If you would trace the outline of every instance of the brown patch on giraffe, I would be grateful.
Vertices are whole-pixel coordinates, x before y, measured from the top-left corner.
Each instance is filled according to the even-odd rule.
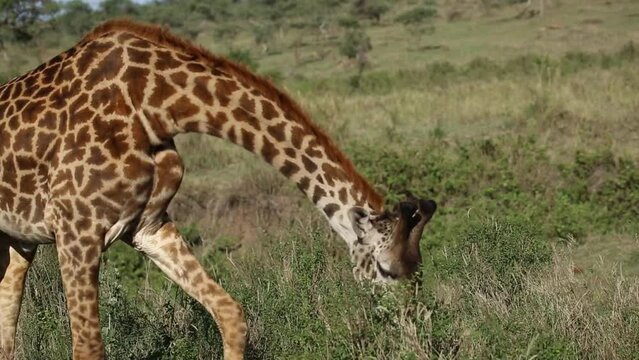
[[[82,185],[84,181],[84,166],[78,166],[74,169],[73,173],[75,181],[78,185],[78,186],[82,186]]]
[[[16,164],[18,169],[24,171],[31,171],[36,169],[38,165],[38,164],[37,160],[30,156],[16,155]]]
[[[262,116],[267,120],[271,120],[279,116],[278,112],[270,101],[266,100],[262,100],[261,102],[262,106]]]
[[[119,35],[118,34],[117,41],[120,43],[126,43],[129,41],[138,39],[133,35],[128,33],[124,33]]]
[[[155,68],[160,71],[164,71],[174,69],[180,67],[182,64],[182,62],[177,60],[173,55],[172,51],[163,50],[155,51],[157,58],[155,65]]]
[[[318,168],[317,164],[310,159],[310,158],[305,155],[302,155],[302,161],[306,170],[310,173],[314,173]]]
[[[0,101],[0,118],[4,118],[8,117],[6,113],[6,111],[9,107],[9,103],[8,102],[4,102]]]
[[[14,100],[14,104],[16,113],[20,113],[25,107],[29,102],[28,100],[24,99],[20,99],[15,101]]]
[[[10,118],[9,117],[8,125],[10,130],[17,131],[20,127],[20,123],[19,116],[17,115],[15,115]]]
[[[112,157],[118,159],[129,150],[128,138],[126,130],[127,128],[125,121],[112,119],[106,121],[96,117],[93,121],[93,127],[95,130],[95,141],[102,144]]]
[[[76,75],[70,63],[69,62],[65,62],[61,64],[61,68],[56,75],[55,79],[54,80],[55,85],[59,86],[66,82],[69,82],[73,80]]]
[[[325,193],[324,189],[319,186],[315,186],[312,198],[312,202],[315,204],[317,204],[321,198],[325,197],[326,195],[326,191]]]
[[[86,185],[81,189],[80,194],[85,197],[86,197],[99,191],[102,190],[104,182],[112,180],[117,176],[117,166],[114,164],[108,164],[105,168],[101,169],[90,169],[88,179]]]
[[[88,101],[88,94],[83,94],[78,97],[68,106],[69,122],[69,127],[72,129],[79,125],[85,124],[94,116],[94,112],[86,106]],[[113,108],[107,108],[110,112],[114,112],[113,107],[124,105],[128,109],[127,104],[122,104],[124,100],[121,93],[119,97],[114,91],[110,91],[111,100],[110,100],[109,104]],[[114,111],[119,112],[120,108],[116,108]]]
[[[302,177],[297,183],[298,188],[302,191],[305,192],[307,191],[310,185],[310,179],[307,177]]]
[[[56,89],[50,94],[48,99],[49,101],[49,105],[55,109],[61,110],[67,105],[67,101],[74,95],[75,90],[68,86],[64,86]]]
[[[208,89],[208,83],[211,78],[204,76],[198,76],[195,80],[195,85],[193,89],[193,94],[198,98],[205,104],[210,106],[213,105],[213,96]]]
[[[340,206],[338,204],[332,203],[331,204],[327,204],[323,209],[324,212],[328,218],[331,218],[338,209],[339,211]]]
[[[23,83],[21,82],[17,82],[13,84],[12,88],[12,92],[10,98],[15,99],[20,97],[22,93],[23,89]]]
[[[178,121],[192,117],[199,113],[199,108],[191,102],[187,96],[182,96],[175,102],[167,108],[167,110],[174,120]]]
[[[228,122],[228,118],[225,112],[219,112],[213,115],[207,111],[206,117],[207,115],[207,123],[209,132],[215,136],[220,137],[222,129],[224,124]]]
[[[0,123],[0,150],[4,150],[10,147],[12,142],[12,135],[9,131],[5,129],[6,125],[2,123]]]
[[[64,141],[64,147],[65,155],[62,160],[63,162],[68,163],[75,161],[79,161],[83,159],[86,151],[85,147],[91,139],[88,127],[83,127],[76,133],[70,133],[65,136]]]
[[[54,89],[53,86],[39,86],[37,91],[33,94],[33,98],[35,99],[46,98],[53,90]]]
[[[32,126],[27,128],[23,128],[19,130],[16,134],[14,138],[13,146],[13,150],[16,152],[23,150],[26,152],[31,152],[33,145],[33,139],[35,135],[35,130]]]
[[[136,179],[140,177],[145,174],[152,172],[152,164],[147,161],[145,161],[134,155],[128,155],[125,160],[124,173],[125,177],[129,179]]]
[[[290,147],[288,147],[284,149],[285,154],[289,157],[294,158],[295,158],[297,153],[296,150]]]
[[[322,152],[315,148],[319,146],[315,140],[314,139],[309,142],[308,146],[305,151],[308,156],[312,158],[321,158],[322,156]]]
[[[47,111],[38,123],[38,127],[50,130],[55,130],[57,127],[56,121],[57,119],[56,114],[50,111]]]
[[[330,186],[334,186],[335,182],[338,181],[343,181],[347,178],[345,174],[342,170],[335,166],[326,163],[322,165],[322,169],[327,182]]]
[[[47,85],[52,83],[55,79],[59,72],[62,66],[61,64],[54,64],[43,70],[41,77],[41,81],[43,85]]]
[[[22,113],[22,119],[24,123],[35,123],[37,120],[40,114],[44,111],[45,107],[44,105],[44,101],[36,101],[34,102],[30,102],[24,109]]]
[[[86,87],[89,91],[96,85],[101,82],[114,79],[120,71],[124,65],[123,58],[123,48],[115,48],[99,62],[97,66],[86,76]]]
[[[192,72],[197,73],[205,72],[206,70],[206,68],[200,64],[196,63],[191,63],[187,64],[187,69]]]
[[[130,98],[133,106],[138,110],[144,98],[144,92],[147,85],[148,80],[149,70],[142,68],[133,66],[129,66],[125,71],[122,77],[122,81],[127,84],[127,91]]]
[[[16,194],[15,195],[15,190],[12,189],[0,184],[0,209],[7,211],[13,208]]]
[[[18,198],[18,202],[15,208],[15,214],[20,215],[24,218],[29,218],[29,217],[31,210],[31,202],[30,198],[26,197],[19,196]]]
[[[90,153],[86,160],[87,164],[99,166],[105,163],[107,159],[104,155],[100,149],[94,146],[90,148]]]
[[[280,122],[280,123],[268,127],[267,129],[268,133],[272,135],[274,139],[280,142],[282,142],[287,139],[286,138],[285,130],[286,124],[285,122]]]
[[[234,80],[218,78],[215,84],[215,98],[217,99],[221,106],[226,107],[230,102],[230,95],[239,90],[239,87]]]
[[[234,125],[230,127],[227,132],[227,137],[231,142],[236,143],[238,137],[236,131],[236,126]]]
[[[293,144],[295,148],[300,149],[304,138],[304,137],[307,136],[306,130],[299,126],[293,126],[291,130],[291,139]]]
[[[344,204],[346,204],[348,199],[347,195],[348,195],[346,188],[341,188],[338,193],[340,202],[341,202]]]
[[[253,99],[249,98],[248,93],[244,92],[241,97],[239,103],[240,107],[241,107],[245,110],[250,113],[255,113],[255,102]]]
[[[150,64],[150,61],[152,53],[151,52],[133,48],[128,46],[127,51],[128,57],[130,61],[130,62],[142,64],[146,65]]]
[[[164,77],[156,74],[155,79],[155,86],[151,95],[149,99],[149,105],[156,107],[161,107],[163,102],[168,98],[173,95],[177,92],[174,87],[169,84]]]
[[[153,112],[153,113],[143,109],[143,115],[147,120],[153,134],[160,139],[166,139],[171,137],[162,119],[162,115]],[[144,132],[144,142],[148,141],[148,137],[145,130],[139,122],[141,120],[136,115],[137,122],[133,123],[138,125],[142,128],[138,130]]]
[[[137,39],[132,41],[127,45],[132,46],[137,48],[146,49],[147,49],[151,47],[151,44],[146,40],[141,39]]]
[[[181,71],[171,74],[170,77],[171,81],[176,85],[181,88],[186,88],[188,76],[186,72],[182,71]]]
[[[296,164],[288,160],[284,161],[284,165],[280,168],[280,172],[287,177],[290,177],[298,172],[301,169]]]
[[[38,88],[39,82],[38,75],[37,77],[34,73],[30,76],[26,77],[23,81],[24,86],[24,90],[22,94],[23,97],[32,98],[34,91]]]
[[[112,48],[115,44],[112,42],[103,42],[95,41],[87,44],[78,57],[75,63],[78,69],[78,75],[84,76],[95,59],[101,54],[107,51]]]
[[[23,194],[34,194],[37,188],[36,180],[34,174],[24,174],[20,179],[19,188],[19,192]]]
[[[268,139],[267,137],[263,136],[263,142],[262,146],[261,153],[263,157],[268,163],[272,163],[274,158],[279,154],[279,152],[275,147]]]
[[[237,121],[243,122],[248,124],[258,131],[261,130],[261,125],[260,127],[259,121],[254,115],[249,113],[245,110],[242,108],[238,107],[238,108],[233,109],[232,114]]]
[[[244,129],[241,130],[242,138],[242,146],[247,149],[247,150],[252,152],[254,149],[254,143],[255,135],[252,133]]]

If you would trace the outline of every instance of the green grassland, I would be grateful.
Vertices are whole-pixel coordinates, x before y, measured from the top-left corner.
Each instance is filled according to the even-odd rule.
[[[321,216],[294,186],[248,152],[217,139],[191,135],[177,138],[187,169],[186,179],[170,210],[206,268],[244,307],[249,321],[249,359],[639,359],[639,6],[636,1],[550,0],[542,16],[517,20],[523,5],[481,6],[482,2],[443,1],[397,1],[378,23],[359,19],[359,25],[370,37],[369,63],[361,70],[337,50],[346,30],[338,25],[340,14],[329,15],[321,33],[316,25],[300,26],[293,24],[316,21],[299,16],[275,31],[265,51],[246,28],[229,41],[213,35],[227,23],[196,21],[196,41],[219,53],[235,53],[288,90],[353,160],[359,170],[393,203],[405,188],[438,201],[439,207],[422,240],[423,269],[417,288],[405,283],[389,289],[354,282],[345,245],[330,230]],[[114,359],[220,359],[222,346],[216,326],[205,310],[168,281],[154,266],[124,245],[116,244],[105,254],[101,277],[101,319],[108,355]],[[43,246],[29,277],[18,337],[18,359],[69,359],[70,337],[54,248]],[[0,76],[14,76],[74,43],[72,34],[28,44],[8,43],[0,57]],[[438,16],[427,23],[424,35],[396,21],[397,17],[424,2],[437,9]]]

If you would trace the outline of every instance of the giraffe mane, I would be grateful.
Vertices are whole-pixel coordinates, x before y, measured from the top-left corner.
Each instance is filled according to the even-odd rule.
[[[288,94],[274,86],[269,79],[255,74],[245,67],[226,58],[214,54],[201,46],[194,44],[175,35],[166,27],[141,23],[126,19],[116,19],[100,24],[81,40],[80,45],[110,33],[121,32],[129,33],[149,41],[195,57],[200,60],[221,71],[235,77],[243,83],[255,88],[279,106],[287,115],[293,121],[300,125],[317,139],[318,143],[324,147],[327,157],[339,164],[357,189],[362,192],[365,198],[373,209],[379,211],[383,210],[383,199],[366,180],[363,176],[358,173],[350,160],[335,144],[324,131],[311,121],[310,117]]]

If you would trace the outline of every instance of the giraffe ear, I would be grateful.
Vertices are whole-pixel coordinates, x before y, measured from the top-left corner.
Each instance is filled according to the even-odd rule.
[[[370,219],[370,214],[365,208],[355,206],[349,210],[348,215],[351,221],[354,230],[357,236],[359,237],[363,236],[366,231],[371,228]]]

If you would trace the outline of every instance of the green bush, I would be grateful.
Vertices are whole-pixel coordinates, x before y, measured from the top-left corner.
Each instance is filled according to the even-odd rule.
[[[340,42],[339,47],[340,54],[350,59],[354,59],[361,53],[365,53],[371,50],[372,46],[370,38],[364,31],[358,30],[352,30],[347,32]]]
[[[253,71],[257,71],[259,65],[257,60],[253,56],[249,50],[236,49],[232,49],[227,55],[229,59],[246,66]]]
[[[452,266],[464,285],[470,289],[490,295],[498,293],[505,294],[510,297],[515,296],[523,287],[523,281],[530,272],[538,270],[550,263],[552,252],[549,242],[531,224],[517,220],[492,220],[470,225],[457,244],[453,245],[451,252]]]
[[[404,12],[395,18],[396,21],[405,25],[419,24],[424,22],[437,16],[437,10],[432,8],[424,7],[418,7],[411,9]]]

